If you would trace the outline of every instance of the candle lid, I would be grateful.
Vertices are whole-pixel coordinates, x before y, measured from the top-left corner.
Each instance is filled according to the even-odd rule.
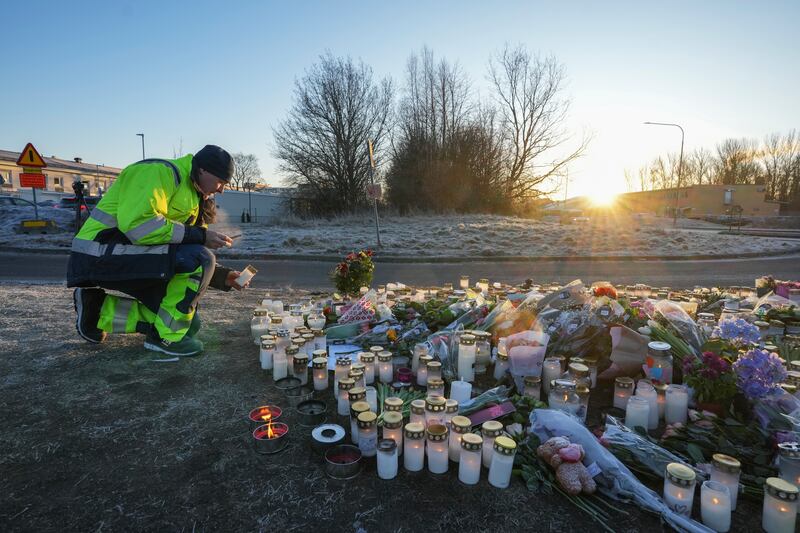
[[[282,322],[282,317],[277,315],[271,317],[271,323],[274,324],[281,324]]]
[[[516,442],[512,439],[508,437],[504,436],[500,436],[495,439],[493,447],[495,451],[503,455],[512,455],[515,453],[517,446]]]
[[[590,368],[595,367],[598,365],[598,359],[594,358],[585,358],[583,362],[586,366]]]
[[[445,382],[441,379],[435,378],[428,378],[427,382],[427,386],[429,389],[432,388],[437,389],[435,388],[443,387]]]
[[[424,438],[425,434],[425,429],[423,424],[418,422],[406,424],[404,429],[405,437],[409,439],[420,439]]]
[[[403,417],[401,413],[396,411],[386,411],[383,415],[383,424],[384,428],[389,429],[397,429],[402,427],[403,423]]]
[[[411,413],[419,415],[424,415],[425,410],[426,406],[426,401],[419,399],[411,401],[410,407]]]
[[[774,477],[766,478],[765,487],[766,492],[772,496],[785,501],[797,501],[798,495],[798,488],[794,485],[780,478]]]
[[[503,352],[502,352],[498,350],[497,355],[498,362],[499,361],[508,361],[509,358],[507,353]]]
[[[391,352],[387,351],[382,351],[376,355],[379,362],[390,362],[392,358],[392,356]]]
[[[336,360],[336,366],[349,366],[353,363],[352,362],[349,356],[338,356]]]
[[[484,331],[474,330],[469,333],[478,339],[487,339],[491,338],[492,334],[488,331]]]
[[[482,448],[483,439],[478,435],[473,433],[465,433],[461,438],[461,447],[466,450],[471,451],[480,451]]]
[[[375,358],[375,354],[371,352],[360,352],[359,357],[360,360],[365,363],[374,363]]]
[[[481,429],[482,432],[485,437],[496,437],[502,433],[503,427],[499,421],[491,420],[483,423]]]
[[[350,402],[356,402],[366,398],[366,389],[362,387],[353,387],[348,390],[348,397]]]
[[[446,402],[446,407],[445,412],[449,414],[456,413],[458,412],[459,406],[458,401],[454,399],[447,399]]]
[[[289,330],[285,329],[281,329],[276,332],[276,336],[279,337],[288,337],[291,335],[290,334]]]
[[[539,376],[525,376],[523,379],[525,387],[526,386],[531,386],[540,385],[541,383],[541,377]]]
[[[800,370],[800,360],[794,360],[789,363],[789,365],[792,369],[793,370]]]
[[[652,341],[648,343],[648,348],[651,352],[655,352],[655,354],[663,356],[668,355],[668,353],[671,349],[671,345],[668,343],[660,341]]]
[[[800,444],[796,442],[784,442],[779,444],[778,443],[779,452],[781,457],[792,458],[796,458],[800,457]]]
[[[433,412],[444,412],[446,405],[446,400],[441,396],[437,396],[427,396],[425,400],[425,410]]]
[[[315,336],[313,333],[303,333],[302,336],[308,343],[309,340],[313,340]]]
[[[360,380],[364,375],[364,374],[363,370],[357,369],[351,369],[348,374],[348,377],[352,378],[356,381]]]
[[[321,357],[317,357],[312,360],[312,367],[315,369],[326,369],[327,367],[327,358]]]
[[[260,336],[260,340],[262,341],[266,341],[269,340],[274,341],[275,339],[274,335],[267,333],[269,334],[264,334]]]
[[[570,364],[577,363],[581,364],[585,364],[585,360],[583,358],[579,357],[572,357],[570,360]]]
[[[453,432],[461,434],[469,433],[471,429],[472,424],[469,418],[461,415],[457,415],[452,417],[451,422],[451,427]]]
[[[377,422],[377,416],[374,412],[366,411],[358,414],[357,423],[360,428],[367,428],[374,427]]]
[[[460,344],[467,345],[474,345],[476,341],[476,337],[474,335],[468,334],[463,334],[460,338]]]
[[[289,345],[291,346],[286,347],[285,352],[287,355],[291,355],[298,354],[299,352],[299,348],[300,347],[295,344]]]
[[[589,368],[585,365],[581,363],[570,363],[569,368],[570,372],[578,377],[585,377],[589,375]]]
[[[379,441],[377,447],[378,451],[386,453],[393,453],[397,448],[397,444],[394,439],[383,438]]]
[[[384,411],[402,411],[403,404],[403,400],[397,397],[389,397],[384,400]]]
[[[688,487],[694,483],[696,478],[695,472],[689,467],[679,463],[669,463],[666,468],[666,476],[668,480],[675,484]]]
[[[350,414],[352,418],[357,418],[360,413],[369,411],[370,407],[369,403],[365,401],[356,401],[351,404],[350,410]]]
[[[739,472],[741,468],[741,463],[733,457],[720,453],[712,455],[712,462],[715,468],[721,471],[733,474],[735,474]]]
[[[434,370],[438,368],[441,368],[441,362],[433,360],[426,362],[426,365],[429,370],[433,368]]]
[[[442,424],[432,424],[426,429],[427,436],[428,441],[440,442],[448,439],[448,430],[446,426]]]
[[[259,317],[263,316],[267,316],[268,312],[269,311],[265,308],[255,308],[253,312],[253,316],[259,316]]]
[[[384,349],[384,348],[380,346],[373,346],[371,347],[370,347],[369,351],[375,354],[377,354],[385,350]]]
[[[590,390],[589,386],[584,384],[581,384],[576,387],[576,393],[580,396],[588,396],[590,392]]]
[[[323,349],[318,349],[320,350],[316,350],[312,351],[312,354],[313,358],[327,358],[327,350]]]
[[[664,383],[659,383],[653,385],[659,395],[665,395],[669,385],[668,385]]]
[[[339,380],[338,385],[338,389],[341,390],[348,390],[354,387],[356,382],[352,379],[348,378],[344,378]]]
[[[467,275],[461,275],[460,278],[462,280],[469,280],[469,276]]]
[[[261,347],[266,350],[275,349],[275,342],[271,340],[262,340]]]
[[[302,347],[307,343],[305,339],[299,337],[297,338],[293,338],[292,341],[295,346],[297,346],[298,349]]]
[[[316,329],[312,328],[312,332],[315,337],[322,337],[326,336],[326,332],[322,329]]]

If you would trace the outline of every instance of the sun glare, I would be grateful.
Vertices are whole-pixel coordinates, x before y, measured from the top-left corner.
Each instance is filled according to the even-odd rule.
[[[608,207],[612,205],[615,201],[617,197],[617,194],[611,191],[595,191],[588,196],[592,204],[597,207]]]

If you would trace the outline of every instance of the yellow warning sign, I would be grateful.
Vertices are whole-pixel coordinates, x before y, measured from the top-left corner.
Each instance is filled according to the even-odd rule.
[[[18,160],[17,159],[17,164],[24,167],[35,167],[42,168],[47,166],[42,157],[32,144],[33,143],[28,143],[22,151]]]

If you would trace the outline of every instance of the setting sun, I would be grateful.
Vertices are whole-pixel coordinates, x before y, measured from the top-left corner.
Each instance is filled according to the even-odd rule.
[[[588,195],[592,205],[598,207],[608,207],[612,205],[615,201],[617,197],[617,193],[610,191],[596,191]]]

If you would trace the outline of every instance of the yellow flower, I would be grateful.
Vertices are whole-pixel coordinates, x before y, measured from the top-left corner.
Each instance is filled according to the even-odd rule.
[[[392,329],[390,329],[387,333],[387,337],[389,341],[394,342],[397,338],[397,334],[396,330]]]

